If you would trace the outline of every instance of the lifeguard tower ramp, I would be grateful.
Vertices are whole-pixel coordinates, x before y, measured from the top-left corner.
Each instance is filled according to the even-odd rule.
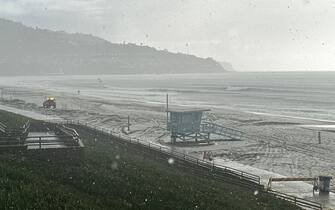
[[[230,140],[232,141],[236,140],[237,141],[242,140],[244,133],[238,130],[226,127],[213,123],[207,122],[205,122],[201,124],[201,129],[202,133],[214,134],[222,137],[226,140]]]
[[[200,141],[204,141],[209,142],[212,133],[223,138],[221,140],[241,140],[243,133],[237,130],[229,128],[224,127],[224,126],[208,122],[202,122],[202,117],[204,112],[211,110],[207,109],[202,109],[185,107],[179,108],[181,107],[167,110],[167,119],[168,129],[171,133],[171,143],[174,144],[176,143],[178,139],[182,141],[193,141],[197,142]]]

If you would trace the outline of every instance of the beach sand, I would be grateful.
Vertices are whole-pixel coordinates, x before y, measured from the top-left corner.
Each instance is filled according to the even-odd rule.
[[[328,120],[317,119],[274,114],[266,112],[262,113],[258,112],[245,111],[227,106],[213,107],[211,111],[205,114],[203,119],[243,131],[245,135],[242,141],[216,141],[213,145],[203,146],[192,146],[174,147],[178,150],[202,159],[204,151],[212,151],[217,162],[243,170],[243,165],[249,173],[251,166],[262,178],[262,183],[266,184],[270,175],[274,177],[280,176],[293,177],[316,177],[320,175],[335,175],[335,133],[322,131],[322,143],[318,143],[318,131],[332,123]],[[47,89],[32,85],[23,87],[19,84],[11,86],[6,85],[6,89],[14,89],[11,95],[6,95],[0,102],[0,108],[15,112],[26,109],[26,113],[20,113],[29,116],[29,113],[35,113],[34,117],[46,120],[79,120],[103,128],[112,129],[115,134],[121,133],[126,134],[130,137],[152,142],[156,142],[169,147],[170,135],[166,128],[166,117],[164,101],[164,97],[158,102],[146,101],[140,94],[136,92],[125,95],[111,93],[110,97],[93,94],[95,89],[101,94],[105,87],[91,87],[91,91],[82,91],[79,95],[76,90],[80,88],[71,86],[66,89]],[[321,199],[312,196],[312,185],[304,183],[298,184],[287,183],[283,185],[279,184],[276,189],[283,191],[286,185],[290,194],[318,201]],[[49,95],[56,97],[58,108],[54,110],[44,110],[41,106],[44,98]],[[335,207],[333,200],[333,193],[329,199],[322,199],[326,206]],[[126,130],[128,116],[130,116],[130,132]],[[264,171],[268,172],[266,176],[261,175]]]

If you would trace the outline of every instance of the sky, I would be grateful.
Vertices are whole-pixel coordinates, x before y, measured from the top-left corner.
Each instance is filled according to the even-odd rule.
[[[0,0],[0,18],[4,18],[17,21],[29,26],[71,32],[78,32],[96,35],[115,43],[128,42],[152,46],[158,49],[168,49],[169,51],[193,54],[202,57],[211,57],[218,61],[229,61],[237,71],[331,71],[335,69],[335,0],[329,0]]]

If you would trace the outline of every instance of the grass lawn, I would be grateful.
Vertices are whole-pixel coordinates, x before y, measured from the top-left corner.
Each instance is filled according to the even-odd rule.
[[[21,127],[26,123],[28,119],[19,115],[18,115],[3,111],[0,110],[0,122],[6,125],[10,128],[17,128]]]
[[[77,129],[86,147],[79,161],[46,159],[41,160],[20,154],[0,153],[0,209],[114,209],[212,209],[298,209],[295,206],[262,193],[256,193],[245,189],[196,176],[186,172],[173,164],[159,162],[146,157],[142,154],[119,143],[107,140],[104,136],[97,136],[84,129]],[[0,111],[0,122],[4,119],[9,120],[11,124],[20,121],[21,117]]]

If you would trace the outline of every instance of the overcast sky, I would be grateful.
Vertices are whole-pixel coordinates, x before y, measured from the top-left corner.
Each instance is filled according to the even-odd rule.
[[[182,52],[194,54],[203,57],[212,57],[219,61],[229,61],[239,71],[316,70],[335,70],[335,0],[329,0],[0,0],[0,17],[18,21],[30,26],[73,32],[81,32],[96,35],[111,41],[120,43],[124,41],[153,46],[160,49],[167,49],[174,52]]]

